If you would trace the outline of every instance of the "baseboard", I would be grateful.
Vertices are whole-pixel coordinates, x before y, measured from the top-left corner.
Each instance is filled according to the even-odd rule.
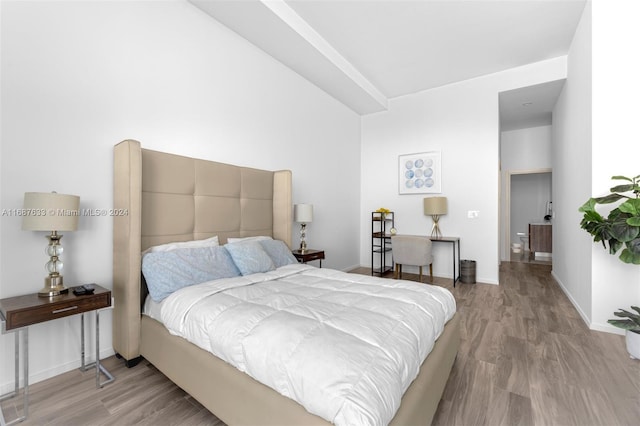
[[[349,272],[353,270],[361,267],[361,266],[357,264],[355,265],[349,266],[342,269],[340,270],[344,272]]]
[[[77,359],[45,370],[40,371],[34,374],[30,372],[29,377],[29,384],[30,386],[34,384],[70,371],[80,368],[81,362],[80,356]],[[15,387],[15,383],[13,381],[1,384],[0,386],[0,394],[3,395],[14,391]],[[100,351],[100,359],[107,358],[115,354],[113,347]],[[22,388],[24,384],[22,375],[23,371],[22,360],[21,356],[20,363],[20,367],[19,371],[20,375],[20,388]],[[94,358],[88,355],[86,361],[88,363],[93,362]],[[7,360],[10,364],[13,360]]]
[[[551,274],[552,276],[564,293],[568,298],[583,320],[588,327],[591,328],[591,321],[589,317],[582,310],[576,301],[557,275],[552,269]]]
[[[552,269],[551,275],[575,308],[587,326],[591,330],[612,333],[612,334],[623,335],[625,334],[624,330],[613,326],[606,323],[596,323],[592,322],[590,318],[583,312],[578,304],[572,296],[568,291],[562,282]]]
[[[607,323],[604,324],[600,323],[592,323],[589,327],[591,330],[605,332],[613,334],[621,335],[625,336],[625,330],[621,329],[622,328],[615,327]]]
[[[477,278],[477,283],[483,284],[498,285],[499,285],[499,281],[497,280],[490,279],[484,278]]]

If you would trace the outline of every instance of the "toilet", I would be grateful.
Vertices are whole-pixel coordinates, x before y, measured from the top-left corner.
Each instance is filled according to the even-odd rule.
[[[529,251],[529,237],[527,233],[523,232],[518,232],[517,235],[519,237],[523,247],[524,251]]]

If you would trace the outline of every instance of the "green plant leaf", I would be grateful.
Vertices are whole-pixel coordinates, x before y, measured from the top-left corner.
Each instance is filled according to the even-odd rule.
[[[626,263],[640,265],[640,236],[634,239],[625,243],[626,248],[623,249],[619,256],[620,260]],[[635,229],[640,229],[639,227]]]
[[[583,213],[591,212],[595,212],[595,208],[596,202],[594,198],[591,198],[581,206],[578,210],[580,212],[585,212]]]
[[[604,222],[604,217],[594,210],[595,211],[591,211],[585,212],[584,216],[583,221],[600,222]]]
[[[640,227],[640,216],[638,216],[636,217],[627,218],[626,223],[631,226]]]
[[[620,328],[627,330],[634,331],[640,331],[640,326],[629,320],[619,320],[611,319],[607,321],[608,323]]]
[[[618,206],[618,209],[622,212],[627,213],[634,216],[640,216],[640,199],[637,199],[633,198],[635,199],[629,199],[627,200],[623,203]]]
[[[640,237],[639,237],[630,241],[625,243],[625,244],[627,248],[631,253],[640,255]]]
[[[638,237],[640,232],[640,228],[633,226],[628,226],[626,219],[623,221],[617,221],[612,224],[609,229],[612,237],[622,242],[628,242],[633,240]]]
[[[613,193],[617,193],[628,192],[633,190],[635,186],[632,182],[631,184],[619,185],[609,189]]]
[[[617,175],[610,178],[613,180],[625,180],[631,182],[635,179],[637,179],[639,176],[633,179],[631,178],[619,175]]]
[[[589,232],[593,237],[593,242],[598,242],[602,241],[603,247],[606,249],[605,241],[609,241],[610,239],[609,224],[604,222],[597,222],[595,221],[591,222],[583,220],[582,224],[582,228]],[[621,242],[618,248],[623,244]]]
[[[633,313],[623,309],[620,309],[614,313],[615,316],[624,318],[628,318],[633,321],[640,325],[640,315]]]
[[[631,323],[635,324],[636,327],[640,328],[640,308],[636,306],[630,307],[639,314],[628,311],[624,309],[620,309],[614,313],[615,316],[621,318],[629,318],[625,320],[609,320],[609,322],[615,325],[618,324],[617,326],[621,326],[622,328],[626,328],[626,324]]]
[[[626,248],[624,249],[623,249],[619,257],[619,259],[625,263],[637,265],[640,265],[640,254],[636,254],[632,252],[627,248]]]
[[[608,239],[609,245],[609,253],[612,255],[616,254],[620,249],[621,247],[622,249],[623,244],[622,242],[614,238],[610,238],[612,239]]]
[[[595,201],[599,204],[609,204],[617,201],[623,198],[629,198],[619,194],[610,194],[603,197],[599,197],[595,198]]]

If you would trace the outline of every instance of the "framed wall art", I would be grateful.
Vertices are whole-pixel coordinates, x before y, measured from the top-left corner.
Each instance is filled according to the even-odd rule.
[[[441,155],[440,151],[431,151],[428,152],[400,155],[398,163],[398,176],[399,194],[411,194],[442,193],[441,168]]]

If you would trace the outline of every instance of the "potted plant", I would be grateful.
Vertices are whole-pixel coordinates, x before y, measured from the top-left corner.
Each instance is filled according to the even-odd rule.
[[[385,220],[386,216],[391,212],[389,209],[382,207],[381,207],[376,210],[377,213],[380,213],[381,219],[381,220]]]
[[[578,210],[584,214],[580,226],[592,235],[594,242],[602,242],[604,248],[609,250],[610,254],[615,255],[621,250],[619,258],[624,263],[640,265],[640,175],[631,178],[623,176],[613,176],[611,180],[621,180],[625,182],[610,189],[610,194],[601,197],[591,198]],[[633,358],[640,359],[640,315],[622,309],[613,314],[618,317],[629,318],[625,320],[612,319],[607,321],[613,325],[625,329],[627,349]],[[613,204],[618,203],[605,217],[596,210],[597,205]],[[640,313],[640,308],[632,306],[632,309]]]
[[[620,318],[628,318],[626,319],[611,319],[607,321],[609,323],[615,326],[626,330],[626,341],[627,349],[633,359],[640,359],[640,308],[636,306],[632,306],[631,308],[638,313],[631,312],[621,309],[613,314]]]
[[[606,250],[608,244],[610,254],[615,254],[623,247],[619,259],[626,263],[640,264],[640,175],[633,178],[621,176],[613,176],[612,180],[623,180],[630,182],[610,188],[611,193],[603,197],[591,198],[578,210],[584,213],[580,226],[592,235],[594,242],[601,242]],[[611,210],[606,218],[595,209],[598,204],[609,204],[614,203],[625,200],[615,208]]]

